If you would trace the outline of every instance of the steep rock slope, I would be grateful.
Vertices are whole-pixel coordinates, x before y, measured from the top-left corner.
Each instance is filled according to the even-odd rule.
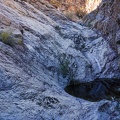
[[[84,21],[88,26],[92,26],[100,31],[101,31],[102,35],[107,39],[110,44],[110,45],[113,49],[118,51],[118,55],[120,51],[119,49],[120,49],[119,45],[120,43],[120,1],[118,0],[103,0],[97,9],[90,14],[84,17]]]
[[[85,11],[88,13],[89,13],[97,8],[98,5],[100,4],[101,0],[58,0],[60,1],[54,0],[46,0],[48,1],[53,5],[63,11],[69,10],[67,11],[72,10],[74,12],[75,12],[80,8],[84,7]]]
[[[88,81],[92,80],[97,77],[118,77],[119,74],[118,69],[116,55],[112,50],[109,45],[100,35],[100,34],[86,27],[73,22],[67,21],[65,17],[61,13],[57,11],[53,8],[47,3],[43,1],[39,0],[39,4],[41,7],[36,7],[36,4],[34,0],[30,3],[22,0],[21,1],[7,0],[0,0],[0,32],[2,36],[0,39],[0,106],[0,120],[53,120],[51,119],[60,120],[81,120],[93,120],[110,119],[114,116],[111,114],[115,108],[108,110],[111,106],[107,106],[107,111],[100,111],[99,109],[101,105],[107,104],[112,105],[112,103],[108,101],[103,101],[95,103],[76,98],[69,95],[65,93],[64,88],[67,84],[69,80],[67,78],[73,78],[80,81]],[[70,75],[62,76],[64,72],[60,70],[62,64],[60,64],[61,59],[69,61],[69,66],[74,74],[70,77]],[[5,35],[9,32],[10,34],[10,42],[5,42]],[[115,111],[116,117],[115,115],[116,120],[119,114],[119,113]]]
[[[67,17],[72,19],[75,20],[80,20],[78,19],[82,17],[86,14],[87,14],[96,9],[99,4],[100,4],[101,0],[46,0],[51,4],[59,10],[63,12]]]

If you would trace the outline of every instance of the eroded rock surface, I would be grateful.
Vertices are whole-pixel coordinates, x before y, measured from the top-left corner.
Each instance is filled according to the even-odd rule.
[[[72,22],[68,21],[61,13],[56,11],[52,6],[47,3],[39,1],[39,5],[42,7],[36,7],[35,1],[26,1],[20,0],[16,1],[12,0],[0,0],[0,33],[9,32],[12,34],[12,40],[21,39],[22,43],[18,42],[12,46],[5,42],[5,38],[3,36],[0,39],[4,38],[4,40],[0,41],[0,120],[65,120],[81,120],[97,120],[102,117],[107,120],[108,116],[111,117],[112,115],[100,113],[98,109],[105,101],[94,103],[73,97],[69,95],[64,91],[64,87],[66,86],[70,79],[74,79],[80,81],[90,81],[98,77],[119,77],[119,71],[115,52],[111,49],[108,43],[103,39],[99,33],[79,24]],[[61,70],[66,70],[61,67],[65,65],[72,70],[64,77]],[[65,56],[66,61],[70,64],[61,64],[60,60]],[[119,115],[117,113],[116,117]]]
[[[119,55],[120,51],[120,47],[119,43],[120,39],[120,1],[118,0],[102,0],[102,1],[98,8],[90,14],[84,17],[84,20],[83,20],[86,24],[87,25],[91,27],[91,26],[99,30],[106,39],[109,43],[112,48],[118,52]]]
[[[97,7],[101,2],[101,0],[47,0],[48,2],[63,13],[69,18],[76,21],[80,19],[78,18],[82,18],[84,15],[89,13],[97,8]]]

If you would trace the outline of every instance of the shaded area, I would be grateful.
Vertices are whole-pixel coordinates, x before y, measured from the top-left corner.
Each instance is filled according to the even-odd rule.
[[[120,79],[107,79],[105,78],[99,79],[100,78],[96,79],[93,81],[85,83],[73,82],[75,81],[71,82],[70,83],[69,85],[65,87],[65,91],[71,95],[75,96],[76,97],[85,99],[91,101],[99,101],[103,99],[107,99],[110,100],[114,98],[120,98]]]
[[[98,9],[96,9],[89,14],[87,14],[87,15],[83,17],[83,21],[85,25],[90,27],[95,28],[100,31],[103,37],[108,41],[110,45],[113,50],[117,51],[119,50],[118,47],[120,46],[117,46],[116,42],[120,43],[118,42],[120,39],[120,0],[102,0],[101,4],[96,8]]]

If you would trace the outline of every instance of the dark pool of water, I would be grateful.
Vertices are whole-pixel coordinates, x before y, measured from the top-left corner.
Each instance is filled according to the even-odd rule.
[[[103,99],[106,99],[111,100],[113,98],[120,98],[120,79],[115,78],[111,79],[103,78],[102,79],[98,78],[99,79],[96,79],[93,81],[85,83],[81,83],[73,81],[72,82],[71,81],[69,85],[65,87],[65,91],[69,94],[73,96],[94,102],[99,101]]]

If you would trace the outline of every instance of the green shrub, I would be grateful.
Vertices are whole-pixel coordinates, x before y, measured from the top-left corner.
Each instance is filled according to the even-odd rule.
[[[13,46],[15,41],[13,40],[15,39],[11,38],[11,33],[9,32],[3,32],[0,34],[0,38],[2,42],[8,45]]]
[[[56,25],[54,28],[56,29],[54,30],[60,30],[61,29],[60,26]]]
[[[3,42],[9,41],[7,40],[10,39],[10,33],[8,32],[3,32],[0,34],[0,38],[2,41]]]
[[[0,35],[0,40],[4,43],[8,45],[13,47],[14,45],[19,44],[17,45],[22,45],[23,43],[22,39],[18,39],[13,37],[12,33],[8,32],[2,32]]]
[[[62,63],[60,65],[60,70],[64,78],[68,75],[69,71],[69,61],[65,59],[66,60],[62,61]]]
[[[18,39],[17,42],[18,45],[23,45],[23,40],[22,39]]]
[[[61,75],[62,73],[63,78],[68,78],[70,82],[71,81],[76,79],[75,78],[77,73],[77,67],[74,66],[77,66],[75,62],[72,63],[71,60],[71,56],[68,55],[68,57],[66,54],[62,54],[58,56],[60,57],[58,59],[59,63],[59,71]]]

